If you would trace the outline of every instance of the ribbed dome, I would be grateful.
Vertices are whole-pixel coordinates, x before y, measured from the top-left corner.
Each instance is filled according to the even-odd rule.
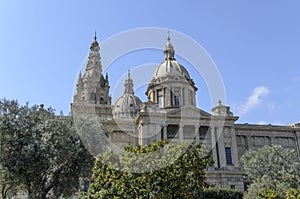
[[[132,94],[125,93],[125,94],[118,99],[115,104],[113,111],[113,116],[116,118],[132,116],[135,116],[139,110],[139,107],[142,102],[141,101],[138,97]]]
[[[153,75],[153,79],[155,79],[168,76],[183,76],[187,79],[190,80],[190,76],[186,69],[178,62],[176,60],[174,56],[175,55],[175,51],[173,45],[171,44],[169,32],[168,31],[168,36],[167,43],[165,47],[164,53],[165,57],[163,62],[157,67],[155,72]]]
[[[182,75],[188,79],[190,79],[190,76],[186,69],[180,63],[175,60],[166,60],[160,64],[156,69],[153,75],[153,78],[156,79],[161,77],[170,76],[182,76]]]

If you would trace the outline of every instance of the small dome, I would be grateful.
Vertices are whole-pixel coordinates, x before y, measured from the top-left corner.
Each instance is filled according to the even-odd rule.
[[[114,118],[119,118],[123,117],[136,116],[137,112],[139,111],[139,107],[142,102],[141,101],[138,97],[133,94],[127,93],[124,94],[124,95],[119,98],[116,102],[113,110],[113,114]]]
[[[116,102],[113,111],[113,117],[116,118],[128,117],[132,116],[136,116],[137,112],[139,111],[139,107],[142,102],[141,101],[138,97],[134,95],[133,85],[133,81],[130,76],[130,72],[128,69],[128,77],[125,81],[124,86],[124,93]]]

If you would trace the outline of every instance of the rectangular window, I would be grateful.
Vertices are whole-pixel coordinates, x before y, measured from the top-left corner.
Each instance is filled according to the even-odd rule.
[[[174,105],[175,107],[179,107],[179,97],[175,95],[174,96]]]
[[[225,147],[226,162],[227,165],[234,165],[232,163],[232,159],[231,148],[229,147]]]
[[[164,102],[163,97],[163,91],[162,90],[158,90],[157,93],[157,101],[160,108],[162,108],[164,105],[163,100]]]
[[[179,138],[178,137],[178,129],[179,131],[178,125],[168,125],[167,128],[167,139]]]
[[[180,105],[180,88],[174,88],[173,93],[172,91],[173,105],[175,107],[179,107]]]
[[[201,126],[199,129],[199,139],[201,140],[205,140],[205,138],[207,135],[209,128],[208,126]]]

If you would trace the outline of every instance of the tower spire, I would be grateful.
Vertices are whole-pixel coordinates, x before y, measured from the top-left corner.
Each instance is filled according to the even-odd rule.
[[[88,58],[88,62],[86,66],[86,70],[88,70],[93,69],[97,71],[97,76],[103,75],[102,74],[102,67],[100,59],[101,59],[100,54],[100,48],[99,44],[97,40],[97,36],[96,31],[95,31],[93,40],[90,46],[90,50]],[[91,74],[90,74],[88,75],[93,75]]]

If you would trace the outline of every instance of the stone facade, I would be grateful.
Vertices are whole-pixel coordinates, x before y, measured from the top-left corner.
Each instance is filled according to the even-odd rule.
[[[133,80],[128,71],[128,77],[124,84],[124,95],[117,99],[115,105],[111,105],[111,98],[109,95],[109,82],[107,73],[105,79],[102,73],[102,66],[100,60],[100,48],[95,36],[94,40],[91,45],[86,70],[84,75],[79,75],[77,86],[77,92],[74,96],[73,102],[71,105],[72,113],[92,113],[103,119],[109,120],[109,127],[111,131],[110,137],[110,141],[117,146],[122,147],[129,144],[136,145],[148,145],[158,140],[168,139],[174,142],[186,141],[202,143],[208,149],[212,152],[214,162],[214,166],[207,169],[206,173],[208,181],[222,187],[244,190],[248,184],[248,180],[240,164],[240,158],[248,149],[256,149],[265,145],[279,144],[286,148],[295,149],[300,158],[300,124],[289,126],[236,124],[238,117],[233,114],[228,106],[223,105],[221,100],[216,107],[212,108],[212,113],[208,113],[196,107],[196,95],[197,89],[187,70],[175,59],[175,51],[169,36],[164,51],[164,60],[157,68],[151,80],[146,91],[148,102],[142,102],[138,97],[134,95]]]

